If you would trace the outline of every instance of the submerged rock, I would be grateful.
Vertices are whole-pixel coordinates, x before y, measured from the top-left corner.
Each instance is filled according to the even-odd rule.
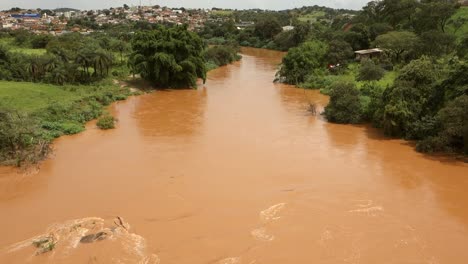
[[[80,243],[93,243],[97,241],[101,241],[106,239],[110,237],[110,235],[109,233],[105,231],[102,231],[95,234],[90,234],[85,236],[80,239]]]
[[[50,237],[41,237],[32,241],[32,244],[37,248],[36,255],[38,255],[46,253],[52,251],[55,247],[56,243],[57,243],[55,238],[52,236],[48,236]]]

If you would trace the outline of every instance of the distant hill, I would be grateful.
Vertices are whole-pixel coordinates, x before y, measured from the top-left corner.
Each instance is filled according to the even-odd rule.
[[[77,12],[81,11],[79,9],[67,8],[59,8],[52,10],[55,12],[70,12],[72,11]]]

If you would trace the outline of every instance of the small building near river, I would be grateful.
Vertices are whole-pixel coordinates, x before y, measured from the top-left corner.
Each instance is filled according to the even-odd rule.
[[[361,50],[355,51],[356,56],[356,60],[359,61],[364,60],[362,59],[367,59],[380,58],[380,57],[383,52],[384,51],[378,48],[374,48],[374,49]]]

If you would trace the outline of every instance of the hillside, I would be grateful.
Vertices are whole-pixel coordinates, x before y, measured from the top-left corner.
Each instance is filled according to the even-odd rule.
[[[463,6],[457,10],[456,14],[454,14],[449,22],[449,32],[453,32],[457,37],[459,39],[464,38],[462,37],[468,36],[468,6]]]
[[[81,11],[79,9],[67,8],[58,8],[53,10],[56,12],[70,12],[75,11],[73,12],[77,12]]]

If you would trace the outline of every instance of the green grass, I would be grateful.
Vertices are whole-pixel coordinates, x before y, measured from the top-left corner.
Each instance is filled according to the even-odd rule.
[[[215,10],[211,12],[213,15],[218,16],[231,16],[233,13],[233,11],[229,10]]]
[[[298,20],[302,22],[314,22],[321,18],[325,17],[326,13],[323,11],[315,11],[315,12],[307,14],[306,14],[299,16]]]
[[[22,53],[24,54],[31,55],[35,55],[39,56],[44,54],[47,52],[46,49],[35,49],[23,47],[19,47],[14,44],[14,39],[12,38],[4,38],[0,39],[0,44],[6,45],[10,50],[12,52]]]
[[[79,92],[72,92],[72,87],[64,87],[46,84],[23,82],[16,82],[0,81],[0,101],[3,106],[14,108],[20,111],[31,112],[44,108],[54,102],[69,103],[81,98],[81,97]]]
[[[26,162],[36,163],[47,155],[49,145],[53,139],[61,136],[79,133],[85,129],[84,123],[100,116],[104,107],[115,101],[124,99],[130,94],[128,88],[121,88],[109,79],[91,86],[59,86],[37,83],[0,81],[0,113],[5,119],[0,119],[0,125],[4,128],[0,144],[0,164],[13,165],[19,166]],[[22,133],[20,137],[16,137],[17,133]],[[3,127],[3,123],[8,125]]]
[[[348,66],[348,69],[345,74],[341,75],[340,80],[356,82],[357,87],[359,88],[363,86],[366,82],[364,81],[358,81],[356,80],[358,75],[359,67],[360,65],[357,63],[353,63]],[[398,74],[398,72],[394,70],[395,71],[387,71],[382,79],[376,82],[379,86],[386,87],[390,85],[392,85]]]
[[[43,55],[47,52],[46,49],[36,49],[28,48],[16,47],[12,47],[11,51],[13,52],[22,53],[28,55],[36,55],[38,56]]]
[[[0,105],[4,107],[11,108],[22,112],[33,113],[42,110],[53,104],[58,103],[65,106],[73,104],[75,102],[91,97],[100,96],[104,94],[112,94],[116,95],[121,93],[118,87],[107,82],[103,82],[93,86],[75,86],[73,85],[59,86],[48,84],[24,82],[18,82],[0,81]]]
[[[468,36],[468,22],[466,22],[465,22],[463,26],[455,32],[455,28],[450,24],[450,20],[449,22],[449,24],[447,27],[447,32],[450,32],[455,33],[455,34],[459,40],[465,36]],[[452,16],[451,20],[455,20],[458,18],[464,18],[468,21],[468,7],[464,6],[465,7],[462,7]]]

